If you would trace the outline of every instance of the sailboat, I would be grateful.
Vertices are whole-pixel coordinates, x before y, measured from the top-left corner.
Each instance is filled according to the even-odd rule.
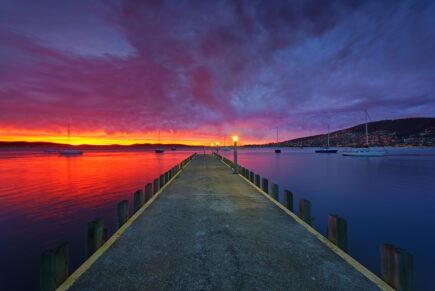
[[[226,145],[226,135],[224,138],[224,146],[219,150],[224,151],[231,151],[231,148],[227,146]]]
[[[345,156],[351,156],[370,157],[380,157],[385,156],[385,151],[379,151],[371,150],[369,146],[368,129],[368,120],[369,118],[367,110],[365,110],[365,115],[366,119],[365,126],[366,144],[362,147],[353,149],[352,150],[343,152],[344,157]]]
[[[59,151],[59,154],[65,156],[74,156],[81,155],[83,154],[82,150],[76,149],[64,149]],[[68,123],[68,143],[71,148],[70,139],[70,123]]]
[[[336,149],[330,148],[330,129],[328,124],[327,144],[327,146],[321,149],[315,150],[316,153],[337,153],[338,150]]]
[[[278,144],[278,128],[276,128],[276,144]],[[277,148],[273,151],[275,151],[275,153],[281,153],[281,149]]]
[[[161,147],[155,149],[155,153],[164,153],[164,149]],[[158,138],[160,144],[160,129],[158,132]]]

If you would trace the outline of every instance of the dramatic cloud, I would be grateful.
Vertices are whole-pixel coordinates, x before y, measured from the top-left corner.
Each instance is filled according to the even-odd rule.
[[[238,133],[247,141],[268,141],[274,138],[274,127],[279,127],[283,139],[324,131],[328,123],[334,130],[364,121],[362,110],[368,109],[374,119],[395,118],[414,116],[435,116],[435,1],[235,1],[38,1],[0,0],[0,139],[41,139],[62,134],[70,120],[77,135],[88,138],[100,138],[116,142],[123,140],[155,140],[158,130],[167,139],[188,142],[220,139],[227,134]]]

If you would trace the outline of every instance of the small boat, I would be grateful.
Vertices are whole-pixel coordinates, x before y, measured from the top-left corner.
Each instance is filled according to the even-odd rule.
[[[171,147],[172,152],[173,151],[176,151],[178,149],[175,147]]]
[[[360,148],[349,151],[343,152],[343,156],[350,156],[369,157],[381,157],[385,156],[385,152],[383,151],[376,151],[372,150],[369,148]]]
[[[226,146],[223,147],[219,150],[224,151],[231,151],[231,148],[230,148]]]
[[[327,146],[321,149],[315,150],[316,153],[328,153],[326,154],[333,153],[337,153],[338,150],[333,148],[330,148],[330,135],[329,124],[328,127],[327,142]]]
[[[368,130],[368,124],[369,118],[367,110],[365,110],[366,121],[365,126],[366,144],[362,147],[352,149],[349,151],[345,151],[343,152],[343,156],[364,157],[381,157],[385,156],[385,151],[374,150],[370,149],[369,145]]]
[[[155,149],[155,153],[164,153],[164,149],[161,147]],[[158,132],[158,139],[160,143],[160,129]]]
[[[278,144],[278,128],[276,128],[276,144]],[[275,153],[281,153],[281,149],[277,148],[273,151],[275,151]]]
[[[68,156],[73,156],[82,155],[83,153],[83,151],[78,149],[62,149],[64,150],[59,150],[59,155]],[[68,123],[68,143],[71,148],[70,139],[70,123]]]
[[[315,150],[316,153],[337,153],[338,150],[336,149],[327,148],[323,148],[321,149]]]
[[[72,156],[81,155],[84,153],[80,150],[76,149],[63,149],[65,150],[60,150],[59,153],[61,155],[68,156]]]

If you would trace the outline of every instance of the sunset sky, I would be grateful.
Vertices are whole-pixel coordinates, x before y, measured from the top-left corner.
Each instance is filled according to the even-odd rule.
[[[364,122],[363,110],[367,109],[374,120],[435,115],[435,1],[274,1],[270,0],[194,1],[46,1],[0,0],[0,140],[52,141],[65,142],[67,123],[71,122],[73,143],[109,144],[114,143],[126,144],[158,141],[159,129],[162,142],[209,143],[237,133],[242,143],[261,143],[275,140],[275,127],[280,127],[280,140],[325,132],[329,123],[332,131]]]

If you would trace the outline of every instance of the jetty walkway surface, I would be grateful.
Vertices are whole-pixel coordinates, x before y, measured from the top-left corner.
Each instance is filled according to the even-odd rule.
[[[197,155],[186,168],[162,192],[157,198],[91,266],[73,282],[70,290],[380,290],[377,285],[340,257],[305,228],[239,176],[232,174],[231,170],[217,159],[206,155]]]

